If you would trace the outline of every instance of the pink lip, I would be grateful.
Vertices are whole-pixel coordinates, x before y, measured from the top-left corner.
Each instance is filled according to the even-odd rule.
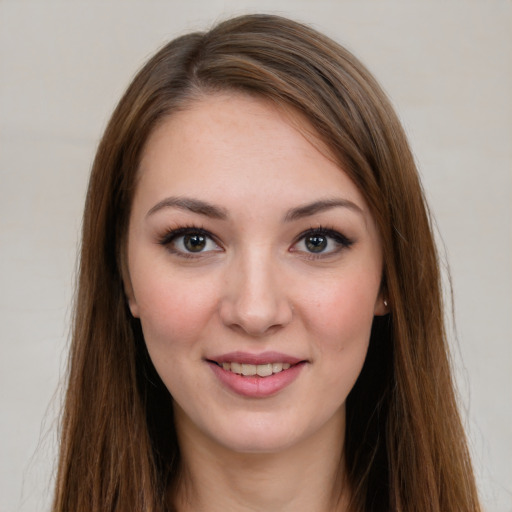
[[[235,393],[244,397],[259,398],[269,397],[278,393],[292,383],[299,375],[301,371],[306,365],[306,361],[300,359],[275,352],[268,352],[257,354],[251,354],[239,352],[235,352],[212,358],[207,361],[214,374],[222,384]],[[220,365],[224,362],[234,362],[250,364],[259,364],[283,362],[291,365],[289,369],[280,372],[267,377],[251,376],[244,376],[225,370]]]
[[[269,351],[256,354],[238,351],[224,354],[218,356],[208,357],[208,360],[217,362],[217,363],[221,364],[225,362],[231,362],[259,365],[257,364],[278,363],[289,363],[290,365],[294,365],[304,360],[302,359],[277,352]]]

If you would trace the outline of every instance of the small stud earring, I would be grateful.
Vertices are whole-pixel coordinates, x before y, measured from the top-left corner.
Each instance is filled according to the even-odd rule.
[[[388,302],[385,298],[383,301],[384,306],[387,307],[388,307]]]

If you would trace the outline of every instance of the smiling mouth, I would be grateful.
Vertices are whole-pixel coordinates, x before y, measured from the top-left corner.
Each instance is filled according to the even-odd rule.
[[[275,363],[257,364],[259,365],[234,362],[225,362],[219,363],[215,361],[210,361],[213,363],[227,371],[238,375],[250,377],[258,376],[261,377],[268,377],[289,369],[292,365],[288,363],[277,362]]]

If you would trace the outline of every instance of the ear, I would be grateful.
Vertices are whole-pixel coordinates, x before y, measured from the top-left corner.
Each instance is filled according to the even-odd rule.
[[[129,308],[131,313],[134,318],[138,318],[140,317],[138,305],[133,292],[133,287],[131,281],[128,275],[128,279],[123,277],[123,282],[125,295],[128,303]]]
[[[375,304],[374,313],[375,316],[383,316],[389,313],[390,311],[389,304],[389,300],[386,295],[385,290],[380,292],[378,296]]]
[[[129,276],[128,268],[125,255],[120,258],[120,266],[121,274],[125,296],[127,300],[129,308],[131,313],[134,318],[139,318],[140,316],[138,305],[134,294],[133,287],[130,275]]]

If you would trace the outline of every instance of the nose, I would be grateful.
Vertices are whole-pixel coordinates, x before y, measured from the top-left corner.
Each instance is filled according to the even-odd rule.
[[[226,286],[220,306],[220,315],[223,323],[230,328],[243,332],[253,337],[264,337],[289,324],[293,315],[293,308],[288,296],[286,287],[276,262],[270,255],[266,257],[256,252],[241,258],[227,270]]]

